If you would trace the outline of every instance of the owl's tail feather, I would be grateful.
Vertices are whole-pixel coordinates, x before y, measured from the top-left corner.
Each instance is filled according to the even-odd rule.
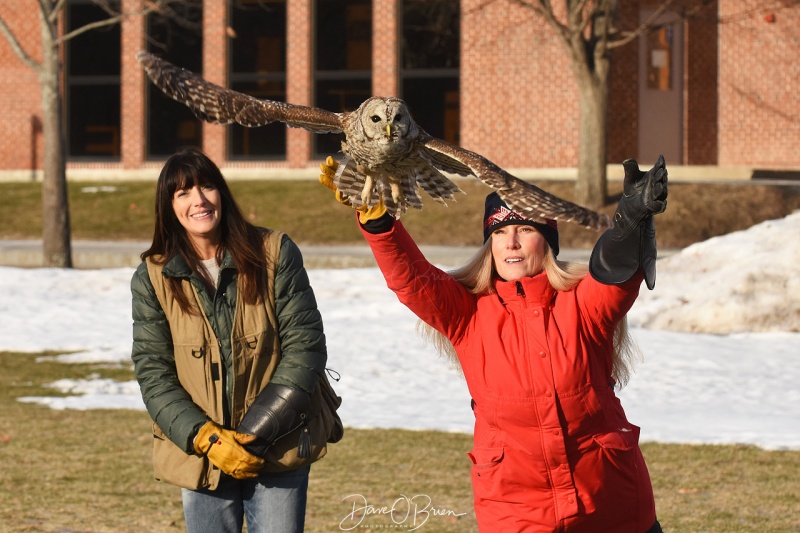
[[[381,198],[388,213],[399,218],[400,215],[405,212],[405,206],[401,203],[395,202],[390,189],[383,181],[379,181],[377,186],[373,189],[373,194],[370,199],[371,205],[375,205]]]
[[[399,218],[401,214],[405,213],[409,207],[417,209],[422,209],[422,199],[419,193],[419,189],[414,176],[409,174],[400,178],[399,183],[401,193],[399,201],[397,206],[398,210],[395,215]],[[386,196],[391,196],[391,188],[386,186],[387,191],[381,191],[385,201]]]
[[[416,180],[425,192],[436,201],[443,205],[447,205],[446,200],[456,201],[454,193],[464,193],[457,185],[429,164],[425,163],[424,165],[420,165],[416,176]]]
[[[348,198],[355,207],[359,207],[363,205],[362,194],[365,182],[365,176],[358,172],[355,162],[348,158],[343,158],[339,164],[334,179],[334,184],[341,193]]]
[[[418,165],[412,169],[399,169],[392,180],[399,186],[399,194],[393,192],[389,180],[384,178],[375,180],[370,194],[363,195],[366,178],[359,170],[355,162],[348,158],[343,158],[338,167],[334,179],[334,183],[339,191],[348,198],[355,207],[367,206],[372,207],[382,200],[388,212],[398,218],[410,208],[421,209],[423,204],[419,189],[422,188],[431,198],[446,206],[446,200],[455,201],[454,193],[464,193],[461,189],[432,166],[420,160]]]
[[[382,198],[387,211],[392,215],[405,211],[405,207],[396,203],[392,197],[391,190],[383,184],[382,180],[374,180],[372,190],[365,204],[363,195],[366,178],[358,169],[354,161],[346,157],[340,161],[334,179],[334,184],[341,193],[348,198],[353,206],[357,208],[364,206],[371,208]]]

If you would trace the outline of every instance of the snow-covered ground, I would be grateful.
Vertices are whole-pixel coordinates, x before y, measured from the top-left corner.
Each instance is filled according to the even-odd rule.
[[[632,332],[644,356],[628,386],[619,393],[630,421],[642,427],[642,441],[694,443],[750,443],[766,448],[800,449],[800,224],[800,212],[783,219],[765,222],[749,229],[697,244],[659,262],[656,291],[644,290],[629,315]],[[472,432],[472,417],[464,379],[415,334],[416,318],[388,291],[377,269],[372,269],[311,270],[309,274],[323,315],[329,350],[329,367],[342,374],[335,388],[344,398],[341,414],[346,426],[361,428],[386,427]],[[76,270],[0,268],[0,350],[26,352],[49,350],[77,352],[59,357],[65,362],[129,362],[131,335],[129,280],[133,269]],[[144,408],[135,381],[121,383],[98,379],[57,381],[52,386],[75,396],[23,399],[50,405],[53,409]]]

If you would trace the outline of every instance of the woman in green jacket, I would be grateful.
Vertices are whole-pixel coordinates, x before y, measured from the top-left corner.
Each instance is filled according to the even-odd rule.
[[[132,358],[145,405],[153,421],[155,478],[180,486],[188,531],[240,532],[246,516],[248,531],[303,531],[309,469],[307,460],[296,464],[278,464],[268,451],[273,438],[296,427],[295,414],[307,409],[327,358],[322,322],[299,249],[287,236],[253,226],[244,219],[218,167],[197,148],[179,150],[165,163],[157,183],[155,231],[151,247],[141,255],[143,261],[132,278],[133,349]],[[269,237],[281,238],[278,257],[267,257]],[[254,403],[257,407],[246,420],[245,415]]]

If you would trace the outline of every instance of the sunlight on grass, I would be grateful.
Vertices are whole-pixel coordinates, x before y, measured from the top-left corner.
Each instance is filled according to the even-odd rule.
[[[130,370],[90,364],[63,364],[42,355],[0,352],[0,448],[4,462],[0,474],[0,523],[6,532],[48,532],[65,531],[174,533],[184,530],[179,489],[153,480],[150,458],[152,442],[149,417],[144,411],[122,410],[56,411],[37,405],[18,402],[17,397],[53,394],[45,385],[61,378],[79,379],[94,375],[122,380],[134,378]],[[359,530],[391,526],[392,514],[379,509],[396,507],[395,520],[427,520],[418,532],[476,532],[466,452],[472,448],[470,435],[430,431],[346,429],[342,442],[330,446],[329,455],[312,467],[307,518],[308,532],[331,532],[360,523]],[[750,446],[699,446],[646,443],[642,446],[653,480],[659,518],[666,532],[787,532],[800,531],[800,451],[766,451]]]
[[[670,199],[666,212],[658,217],[658,240],[661,247],[680,247],[715,236],[746,228],[764,220],[783,217],[800,207],[800,186],[773,187],[753,184],[732,185],[677,183],[670,185]],[[350,244],[363,242],[349,209],[336,203],[330,191],[313,180],[239,181],[231,180],[230,186],[245,217],[255,224],[282,229],[300,244]],[[118,182],[72,182],[68,183],[72,235],[73,239],[150,240],[153,234],[155,181],[122,181]],[[467,193],[445,207],[423,195],[423,210],[411,210],[401,219],[420,244],[477,245],[482,242],[481,224],[484,198],[490,189],[474,179],[458,180],[458,185]],[[0,207],[5,215],[0,238],[13,239],[41,239],[41,183],[0,183]],[[592,247],[599,235],[572,224],[562,223],[559,227],[561,247]],[[574,183],[567,181],[534,182],[549,192],[569,200],[573,195]],[[619,182],[609,182],[609,204],[602,211],[612,214],[621,186]],[[725,202],[710,202],[709,198],[723,198]]]

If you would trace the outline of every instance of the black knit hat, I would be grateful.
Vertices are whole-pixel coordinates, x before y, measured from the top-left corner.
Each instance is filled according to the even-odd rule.
[[[484,244],[488,239],[492,232],[498,228],[510,225],[526,225],[534,227],[538,232],[542,234],[556,257],[559,253],[558,232],[556,221],[547,219],[544,224],[530,220],[511,210],[501,198],[497,192],[492,192],[486,197],[483,229],[484,237]]]

